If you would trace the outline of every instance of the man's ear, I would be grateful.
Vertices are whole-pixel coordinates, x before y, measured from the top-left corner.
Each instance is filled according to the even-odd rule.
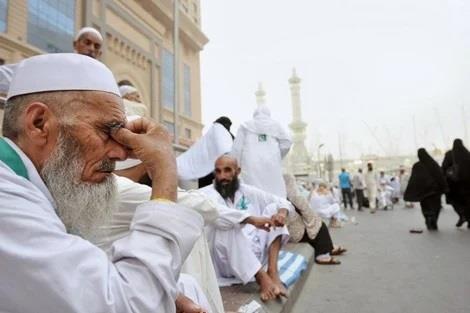
[[[45,146],[51,138],[56,136],[57,130],[57,119],[52,112],[48,106],[43,103],[39,102],[34,102],[29,104],[25,110],[23,118],[24,124],[24,136],[32,140],[29,141],[41,146]]]
[[[236,174],[239,175],[240,175],[241,171],[241,169],[239,166],[236,171]]]

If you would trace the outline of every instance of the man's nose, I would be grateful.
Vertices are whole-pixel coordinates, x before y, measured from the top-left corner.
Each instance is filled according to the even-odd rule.
[[[126,148],[122,145],[113,140],[109,143],[111,146],[108,153],[108,157],[113,160],[118,160],[122,161],[128,158],[128,152]]]

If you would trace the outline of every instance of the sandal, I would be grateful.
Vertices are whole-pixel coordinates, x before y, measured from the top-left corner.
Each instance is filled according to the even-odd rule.
[[[331,258],[327,261],[319,260],[315,260],[316,263],[322,265],[338,265],[342,263],[338,260],[332,257],[329,257]]]
[[[336,256],[341,255],[346,252],[347,252],[347,249],[341,246],[336,247],[338,248],[332,250],[330,253],[330,255]]]

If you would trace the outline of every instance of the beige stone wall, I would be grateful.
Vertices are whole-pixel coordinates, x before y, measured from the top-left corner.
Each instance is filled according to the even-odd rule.
[[[161,121],[173,122],[174,113],[161,107],[161,68],[160,64],[161,48],[173,52],[172,26],[172,10],[171,1],[165,0],[160,1],[142,0],[76,0],[76,6],[75,31],[84,26],[94,26],[102,32],[106,41],[101,61],[108,65],[113,72],[118,82],[124,80],[130,81],[141,92],[142,98],[149,112],[154,119]],[[183,0],[181,5],[180,24],[180,83],[179,96],[180,100],[179,111],[182,112],[184,107],[183,70],[185,63],[191,68],[191,116],[179,115],[177,120],[180,143],[184,145],[189,145],[201,135],[202,127],[201,119],[200,64],[199,55],[200,51],[208,40],[200,30],[200,5],[199,0]],[[0,33],[0,57],[7,63],[15,63],[27,57],[44,52],[27,43],[27,21],[28,15],[27,0],[8,0],[8,8],[7,29],[5,33]],[[189,131],[192,138],[186,138]]]

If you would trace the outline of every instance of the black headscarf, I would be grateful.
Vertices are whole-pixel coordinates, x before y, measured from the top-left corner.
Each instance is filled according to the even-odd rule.
[[[404,200],[413,202],[422,200],[432,195],[445,193],[447,190],[447,185],[444,176],[440,167],[437,163],[427,152],[423,147],[418,150],[418,159],[420,160],[413,165],[410,179],[404,194]]]

